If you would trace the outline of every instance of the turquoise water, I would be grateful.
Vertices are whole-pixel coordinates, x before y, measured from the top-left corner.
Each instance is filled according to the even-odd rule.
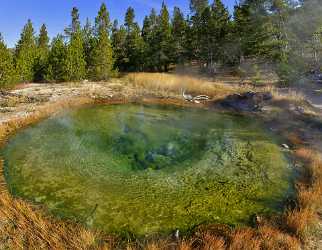
[[[16,195],[47,206],[52,213],[58,216],[77,220],[91,227],[98,228],[110,233],[132,234],[140,236],[161,233],[167,234],[176,229],[185,232],[202,223],[226,223],[232,225],[244,225],[249,223],[254,214],[268,214],[280,211],[282,202],[290,191],[292,172],[287,159],[273,137],[255,120],[245,117],[217,113],[205,110],[159,106],[127,105],[97,105],[69,111],[52,117],[20,132],[11,138],[2,152],[5,162],[6,179],[11,192]]]

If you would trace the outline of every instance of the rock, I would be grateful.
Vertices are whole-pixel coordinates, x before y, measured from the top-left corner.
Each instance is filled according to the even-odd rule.
[[[261,111],[261,108],[264,106],[265,102],[271,100],[273,97],[271,93],[269,92],[245,92],[247,93],[240,94],[236,94],[230,95],[227,97],[222,101],[221,100],[221,105],[226,108],[230,108],[235,110],[238,111],[244,111],[248,112]]]

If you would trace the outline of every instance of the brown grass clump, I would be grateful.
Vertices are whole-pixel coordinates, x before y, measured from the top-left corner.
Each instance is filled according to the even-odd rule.
[[[168,242],[164,241],[157,241],[149,243],[143,248],[146,250],[159,250],[168,249]]]
[[[314,211],[315,211],[319,208],[321,201],[320,203],[321,196],[321,192],[320,187],[314,187],[315,185],[312,187],[299,184],[297,187],[297,198],[298,206],[302,209],[308,209]]]
[[[256,250],[260,250],[261,242],[259,238],[258,238],[255,230],[251,228],[245,228],[243,229],[237,230],[233,233],[231,237],[231,241],[230,245],[228,249],[231,250],[246,250],[251,249]]]
[[[307,164],[305,164],[304,172],[300,181],[303,185],[306,185],[307,189],[306,191],[311,190],[312,194],[315,193],[320,193],[322,196],[322,160],[318,152],[308,148],[301,148],[297,150],[296,149],[295,155]],[[322,197],[320,195],[320,199],[316,199],[315,201],[317,202],[321,202]],[[305,190],[303,189],[302,189],[298,191],[300,192]]]
[[[192,242],[188,240],[183,240],[179,243],[178,248],[178,250],[191,250],[192,248]]]
[[[195,78],[190,76],[180,76],[172,74],[160,73],[132,73],[127,75],[127,81],[131,84],[137,89],[145,91],[150,91],[154,93],[160,94],[164,96],[171,94],[181,95],[184,91],[191,94],[198,95],[202,94],[207,95],[211,97],[221,97],[226,95],[237,91],[234,87],[226,85],[220,82],[211,82],[208,80],[203,80],[199,78]]]
[[[270,250],[278,249],[281,250],[296,250],[300,249],[300,244],[298,240],[294,237],[293,237],[286,233],[270,225],[263,225],[258,229],[260,237],[261,243],[261,248],[259,249]]]
[[[306,240],[310,232],[311,232],[312,226],[314,226],[317,219],[316,213],[317,212],[307,208],[298,208],[298,209],[287,211],[285,217],[285,221],[287,229],[287,230],[295,235],[300,239],[304,241]]]
[[[216,249],[217,250],[223,250],[227,249],[226,240],[223,236],[224,235],[217,234],[210,231],[205,230],[204,232],[200,231],[196,234],[190,239],[181,241],[179,245],[178,249],[187,250],[197,249],[204,250]]]

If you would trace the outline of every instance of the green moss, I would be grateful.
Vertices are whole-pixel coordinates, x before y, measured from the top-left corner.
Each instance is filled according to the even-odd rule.
[[[122,105],[124,106],[95,106],[72,111],[51,118],[21,132],[11,139],[3,152],[6,162],[6,174],[9,185],[14,194],[46,204],[54,214],[64,217],[73,218],[96,228],[121,234],[141,236],[154,233],[168,233],[175,229],[185,232],[202,223],[226,223],[230,225],[247,225],[254,214],[263,213],[268,214],[280,211],[282,202],[291,191],[292,172],[286,159],[273,138],[255,121],[247,118],[199,110],[154,106]]]

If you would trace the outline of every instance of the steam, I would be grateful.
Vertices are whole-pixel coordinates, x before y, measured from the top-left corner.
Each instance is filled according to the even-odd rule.
[[[322,9],[322,5],[320,0],[309,0],[300,5],[295,6],[294,11],[286,18],[285,29],[288,36],[288,40],[290,52],[289,64],[298,72],[297,81],[295,82],[300,83],[307,82],[307,76],[309,72],[313,73],[313,72],[317,73],[321,71],[322,61],[322,15],[321,17]]]

